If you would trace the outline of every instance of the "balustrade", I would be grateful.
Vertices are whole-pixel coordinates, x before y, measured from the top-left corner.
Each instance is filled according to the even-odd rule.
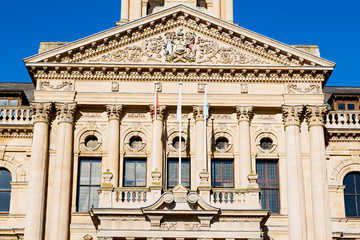
[[[102,188],[99,190],[100,194],[100,198],[99,207],[102,208],[110,207],[111,208],[138,208],[146,206],[150,204],[150,193],[149,189],[145,188],[118,188],[110,189]]]
[[[258,190],[251,191],[247,190],[225,189],[213,189],[210,200],[210,205],[220,208],[225,209],[260,209],[260,194]]]
[[[24,106],[26,107],[1,107],[0,110],[0,124],[32,124],[32,112],[28,106]]]
[[[360,111],[330,111],[326,116],[325,122],[325,126],[328,128],[360,128]]]

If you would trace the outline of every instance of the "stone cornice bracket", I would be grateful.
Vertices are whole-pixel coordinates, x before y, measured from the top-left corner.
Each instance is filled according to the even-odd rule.
[[[77,103],[73,102],[66,103],[62,103],[56,102],[55,105],[57,117],[59,123],[62,122],[73,123],[77,105]]]
[[[157,119],[160,120],[164,120],[166,113],[166,107],[168,106],[164,105],[160,105],[158,109],[157,110]],[[151,118],[154,119],[153,111],[154,107],[154,105],[152,104],[149,106],[150,110]]]
[[[252,119],[254,115],[253,108],[253,106],[236,106],[236,111],[238,119],[239,122],[244,121],[250,122]]]
[[[200,121],[204,120],[204,116],[203,113],[204,115],[203,111],[204,107],[203,105],[194,105],[193,108],[193,114],[195,121],[199,121],[200,119]]]
[[[300,126],[301,123],[304,110],[304,106],[302,105],[282,105],[283,122],[284,122],[285,127],[293,125]]]
[[[52,102],[31,102],[31,110],[33,114],[33,117],[34,123],[37,122],[44,122],[49,123],[51,113],[52,109]]]
[[[327,112],[327,106],[325,105],[306,105],[306,113],[305,113],[309,128],[313,126],[324,126],[324,122],[325,116]]]
[[[108,119],[111,120],[120,120],[121,114],[123,107],[123,105],[114,105],[108,104],[110,105],[106,105]]]

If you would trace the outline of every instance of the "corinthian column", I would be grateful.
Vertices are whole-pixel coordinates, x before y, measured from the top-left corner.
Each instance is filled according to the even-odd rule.
[[[204,142],[204,129],[205,125],[203,111],[203,106],[193,106],[193,112],[195,120],[195,162],[192,161],[191,166],[193,167],[190,167],[196,171],[192,171],[192,176],[194,177],[190,178],[196,180],[194,181],[195,187],[192,183],[191,185],[191,190],[197,189],[197,188],[200,184],[200,174],[203,170],[207,171],[204,168],[205,163],[206,159],[204,159],[204,153],[205,149]]]
[[[307,232],[304,187],[303,169],[301,152],[300,133],[300,127],[302,114],[304,109],[303,105],[283,105],[282,107],[284,124],[285,125],[286,145],[286,152],[287,180],[288,208],[289,230],[290,239],[299,240],[308,240]]]
[[[113,175],[112,179],[112,183],[114,187],[118,187],[119,181],[119,158],[120,136],[120,117],[122,109],[122,105],[108,105],[106,106],[107,110],[109,122],[108,127],[108,144],[107,163],[107,167]]]
[[[235,187],[239,187],[243,189],[248,188],[249,183],[248,176],[251,172],[251,155],[250,122],[253,115],[253,106],[236,106],[237,116],[238,116],[239,130],[239,160],[235,161],[235,165],[234,167],[235,171],[240,171],[240,178],[235,180]]]
[[[155,149],[155,153],[153,151],[151,155],[155,154],[155,161],[154,160],[154,155],[153,157],[152,168],[156,174],[152,174],[153,176],[153,185],[155,185],[162,186],[162,182],[163,160],[163,144],[164,146],[163,137],[163,122],[166,109],[166,105],[161,105],[157,110],[156,118],[156,122],[155,120],[153,115],[152,114],[153,122],[153,131],[156,130],[152,145],[153,145],[153,149]],[[153,109],[153,105],[150,106],[150,110],[152,113]],[[154,176],[156,176],[156,179],[154,179]],[[154,165],[155,162],[155,166]]]
[[[324,118],[327,110],[327,106],[324,105],[320,106],[306,106],[306,116],[307,118],[310,136],[310,151],[311,173],[311,182],[313,214],[314,234],[314,239],[321,239],[328,240],[332,239],[332,234],[330,214],[330,209],[328,183],[326,168],[325,143],[324,134]]]
[[[57,115],[58,125],[56,157],[55,168],[53,191],[53,197],[51,217],[50,239],[65,240],[69,239],[70,210],[71,190],[72,169],[73,149],[73,133],[74,117],[76,109],[76,103],[55,103],[55,106]]]
[[[34,127],[34,132],[32,148],[28,181],[29,181],[28,187],[27,204],[25,227],[25,239],[30,240],[43,240],[44,228],[45,205],[46,195],[45,196],[46,189],[47,169],[49,137],[49,121],[52,105],[50,102],[33,102],[31,105],[31,109],[33,113]]]

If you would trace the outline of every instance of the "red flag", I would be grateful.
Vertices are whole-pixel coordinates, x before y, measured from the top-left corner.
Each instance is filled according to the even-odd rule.
[[[156,99],[155,102],[156,100],[153,110],[153,114],[155,117],[156,113],[156,112],[159,108],[159,106],[158,93],[157,88],[155,93],[156,95]]]

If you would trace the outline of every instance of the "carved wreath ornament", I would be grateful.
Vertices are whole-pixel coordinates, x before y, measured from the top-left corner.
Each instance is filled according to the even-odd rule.
[[[222,47],[214,41],[209,39],[205,39],[201,37],[197,37],[195,33],[191,32],[185,32],[182,27],[175,31],[167,32],[162,36],[148,39],[142,42],[141,46],[131,46],[111,52],[94,59],[91,59],[90,62],[130,62],[134,63],[139,62],[159,62],[182,63],[190,63],[194,62],[201,63],[226,64],[269,64],[271,63],[258,58],[241,52],[229,47]]]

